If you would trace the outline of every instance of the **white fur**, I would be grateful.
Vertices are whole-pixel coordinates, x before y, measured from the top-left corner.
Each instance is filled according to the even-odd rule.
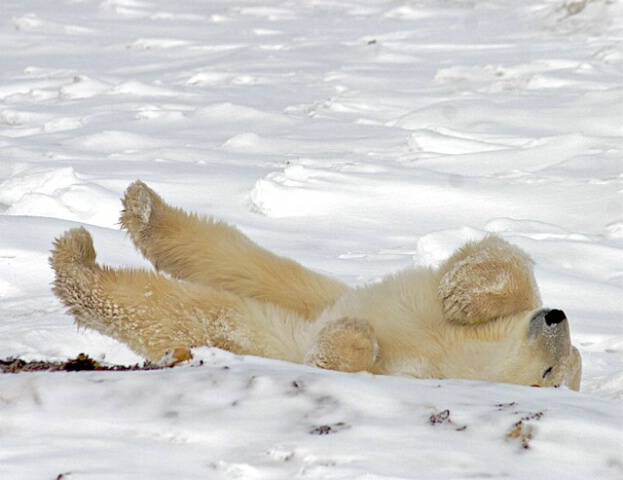
[[[208,344],[238,353],[263,356],[332,369],[429,378],[462,378],[543,386],[564,384],[579,389],[582,360],[570,341],[568,322],[562,311],[543,309],[532,269],[532,260],[523,252],[495,235],[464,245],[437,269],[411,268],[388,276],[379,283],[353,288],[260,248],[231,226],[170,207],[146,185],[138,181],[127,190],[121,220],[139,250],[158,268],[173,278],[139,270],[118,270],[97,265],[90,235],[83,229],[71,230],[56,241],[51,260],[56,276],[54,290],[79,323],[125,342],[148,359],[157,360],[166,354],[181,361],[190,357],[190,347]]]

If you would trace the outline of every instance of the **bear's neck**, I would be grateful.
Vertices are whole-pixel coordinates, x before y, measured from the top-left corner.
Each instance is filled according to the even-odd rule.
[[[439,367],[440,375],[445,378],[467,378],[475,380],[502,381],[499,373],[504,371],[503,365],[510,359],[518,357],[523,344],[521,340],[524,336],[523,332],[526,328],[520,318],[509,318],[503,320],[499,319],[493,322],[477,326],[450,326],[445,335],[456,340],[448,343],[448,347],[440,361]]]

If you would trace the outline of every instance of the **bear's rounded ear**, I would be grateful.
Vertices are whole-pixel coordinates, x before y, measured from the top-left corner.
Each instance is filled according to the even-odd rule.
[[[441,301],[445,318],[450,321],[466,325],[480,324],[499,318],[535,309],[542,303],[533,273],[533,261],[521,250],[496,236],[487,236],[483,240],[467,244],[441,265],[440,270],[441,277],[437,295]]]

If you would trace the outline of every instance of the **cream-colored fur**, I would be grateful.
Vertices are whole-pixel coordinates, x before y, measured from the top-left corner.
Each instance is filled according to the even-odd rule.
[[[424,378],[462,378],[542,386],[566,385],[579,390],[581,370],[581,357],[570,341],[568,322],[562,311],[543,308],[528,255],[495,235],[465,245],[437,269],[413,268],[389,276],[379,283],[352,288],[334,279],[309,270],[294,261],[277,256],[258,246],[232,226],[168,206],[154,191],[138,180],[127,189],[120,221],[140,251],[161,273],[98,266],[90,234],[83,228],[72,229],[55,241],[50,263],[55,271],[54,291],[78,323],[125,342],[138,353],[155,362],[166,356],[173,362],[189,359],[191,348],[204,345],[219,347],[236,353],[262,356],[349,372],[359,371]]]

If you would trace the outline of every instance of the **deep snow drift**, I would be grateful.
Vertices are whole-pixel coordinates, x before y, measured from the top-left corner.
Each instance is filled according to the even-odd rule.
[[[15,479],[175,478],[322,479],[493,478],[620,478],[623,473],[623,347],[622,60],[623,7],[612,0],[480,1],[267,1],[4,0],[0,9],[0,358],[63,360],[82,352],[111,363],[133,364],[142,361],[124,346],[92,332],[78,331],[51,292],[47,258],[53,237],[81,223],[93,233],[100,262],[148,267],[118,228],[119,199],[128,183],[140,177],[170,203],[229,220],[264,246],[354,284],[373,281],[402,267],[436,264],[463,242],[496,231],[534,257],[544,303],[566,311],[585,366],[581,393],[459,381],[440,382],[341,374],[199,348],[193,365],[147,372],[36,373],[0,376],[0,477]]]

